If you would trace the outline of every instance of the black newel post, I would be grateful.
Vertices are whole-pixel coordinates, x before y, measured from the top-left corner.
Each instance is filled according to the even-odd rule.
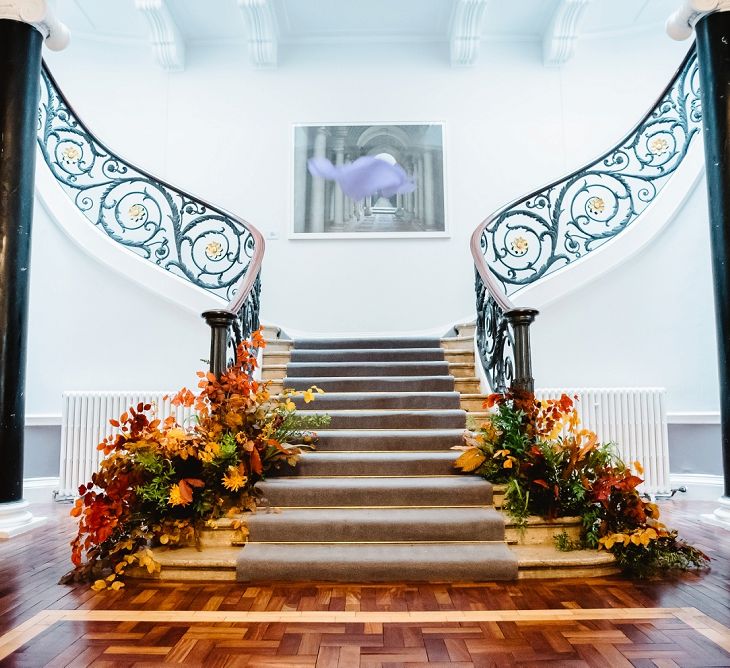
[[[535,309],[529,308],[517,308],[504,313],[512,329],[514,340],[514,347],[515,375],[510,388],[534,394],[534,379],[532,374],[531,355],[529,328],[539,312]]]
[[[717,12],[704,17],[696,24],[696,40],[698,52],[706,161],[706,171],[709,203],[718,349],[723,467],[724,471],[724,496],[730,498],[730,12]]]
[[[234,313],[224,310],[211,310],[203,313],[202,315],[211,329],[211,343],[209,365],[209,369],[216,377],[220,377],[227,367],[227,353],[230,328],[236,317]]]
[[[19,21],[1,19],[0,24],[0,503],[17,502],[22,500],[26,345],[31,228],[34,198],[35,148],[43,37],[33,26]]]

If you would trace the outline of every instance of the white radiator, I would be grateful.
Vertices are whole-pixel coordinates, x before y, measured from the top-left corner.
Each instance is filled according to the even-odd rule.
[[[170,399],[162,400],[167,395],[172,396],[174,392],[156,391],[71,391],[63,393],[60,465],[60,485],[55,494],[56,499],[76,498],[79,486],[90,481],[92,473],[97,470],[104,454],[96,448],[108,434],[117,434],[120,430],[109,425],[109,419],[117,419],[132,406],[136,407],[140,402],[153,404],[157,417],[164,419],[172,413],[180,424],[186,424],[193,413],[193,408],[177,407],[171,406]]]
[[[560,389],[549,388],[535,390],[539,399],[558,398],[564,393],[571,397],[577,395],[579,400],[575,403],[583,427],[595,431],[601,442],[612,442],[616,445],[619,456],[628,464],[639,461],[645,470],[642,476],[645,482],[638,489],[652,497],[670,494],[669,473],[668,435],[665,404],[665,390],[661,388],[592,388]]]

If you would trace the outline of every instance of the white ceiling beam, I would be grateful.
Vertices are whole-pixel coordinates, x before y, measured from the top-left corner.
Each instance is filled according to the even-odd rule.
[[[543,64],[548,67],[558,67],[570,60],[574,55],[577,41],[579,36],[580,24],[584,11],[591,0],[559,0],[559,3],[543,36]]]
[[[156,60],[164,70],[171,72],[184,70],[185,64],[185,42],[181,32],[165,0],[135,0],[135,6],[137,10],[141,11],[146,19],[150,29],[150,41],[153,47]]]
[[[450,50],[451,66],[456,67],[468,67],[474,65],[478,57],[481,40],[483,23],[486,5],[486,0],[455,0],[454,8],[452,16],[450,35]]]
[[[252,64],[258,68],[276,68],[278,58],[278,23],[272,0],[238,0],[238,5],[243,14],[248,30],[249,53]]]

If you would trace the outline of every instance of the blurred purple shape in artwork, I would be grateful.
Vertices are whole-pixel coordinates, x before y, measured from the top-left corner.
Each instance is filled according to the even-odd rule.
[[[313,157],[308,160],[308,169],[312,176],[336,181],[344,193],[353,200],[359,201],[378,192],[386,198],[398,193],[407,193],[415,190],[415,184],[398,163],[393,164],[380,158],[371,156],[363,156],[349,164],[338,166],[333,165],[331,161],[323,157]]]

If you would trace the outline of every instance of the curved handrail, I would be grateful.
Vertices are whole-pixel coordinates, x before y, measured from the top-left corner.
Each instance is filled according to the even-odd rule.
[[[494,391],[502,392],[511,387],[532,390],[529,342],[529,325],[538,313],[535,309],[517,309],[509,297],[521,289],[589,254],[620,234],[636,221],[663,189],[686,155],[701,126],[701,112],[696,54],[693,46],[689,51],[670,82],[650,110],[620,142],[591,163],[507,205],[485,219],[471,235],[470,246],[476,269],[477,318],[477,345],[487,378]]]
[[[228,212],[157,178],[111,151],[77,115],[44,62],[38,118],[38,146],[48,167],[58,184],[88,221],[114,242],[168,272],[227,301],[225,308],[205,313],[226,314],[225,338],[213,332],[211,351],[211,366],[219,370],[233,359],[232,348],[259,326],[260,273],[265,247],[263,235],[255,226]]]

